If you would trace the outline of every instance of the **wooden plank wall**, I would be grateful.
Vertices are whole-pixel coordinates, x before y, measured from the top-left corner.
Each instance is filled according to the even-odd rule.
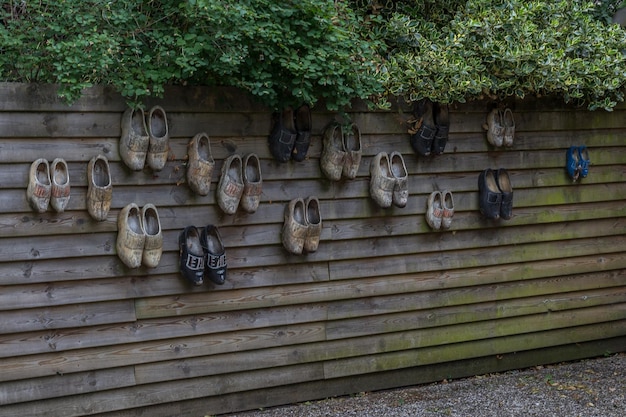
[[[162,172],[130,172],[119,159],[118,144],[124,101],[108,88],[95,87],[70,108],[58,99],[50,86],[4,83],[0,87],[0,416],[202,416],[586,357],[626,350],[626,110],[623,106],[612,112],[590,112],[547,99],[510,101],[518,125],[514,148],[499,151],[489,148],[482,129],[489,102],[454,105],[451,110],[451,136],[444,155],[419,159],[411,150],[406,132],[407,106],[401,105],[388,112],[373,112],[356,103],[350,114],[362,131],[364,157],[356,179],[331,183],[320,174],[321,131],[336,115],[323,111],[314,111],[314,140],[306,162],[274,163],[266,146],[271,113],[239,92],[227,89],[170,88],[165,98],[145,105],[162,104],[169,116],[172,158]],[[186,146],[193,135],[208,132],[217,164],[213,180],[216,187],[222,162],[231,153],[257,153],[262,160],[263,199],[256,214],[223,215],[213,195],[196,197],[185,184]],[[127,269],[115,254],[117,212],[129,202],[157,205],[165,237],[163,258],[156,269]],[[178,233],[187,225],[203,226],[217,224],[226,247],[229,276],[226,285],[190,288],[178,274]],[[67,212],[38,214],[30,210],[25,197],[30,163],[38,158],[65,158],[70,168],[71,200]],[[319,196],[324,228],[319,251],[307,256],[290,256],[279,243],[285,205],[291,198]],[[406,208],[381,209],[368,197],[369,162],[379,151],[403,153],[409,172],[410,199]],[[507,168],[514,186],[514,217],[508,221],[487,221],[478,213],[477,182],[479,172],[486,168]],[[109,158],[114,187],[112,209],[105,222],[92,221],[86,210],[87,162],[98,153]],[[432,232],[424,219],[428,194],[436,189],[453,191],[456,212],[450,231]],[[592,162],[589,177],[574,185],[564,173],[565,149],[587,144]]]

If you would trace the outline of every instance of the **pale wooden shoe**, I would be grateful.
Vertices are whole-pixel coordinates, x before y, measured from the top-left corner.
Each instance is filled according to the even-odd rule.
[[[245,156],[243,160],[243,183],[244,185],[243,192],[240,203],[242,209],[249,213],[253,213],[257,210],[260,203],[260,199],[262,192],[262,177],[260,163],[258,156],[253,153]]]
[[[342,170],[343,176],[349,179],[354,179],[357,175],[362,157],[361,136],[361,132],[356,124],[352,124],[349,131],[343,135],[343,149],[345,152],[345,157]]]
[[[50,167],[52,187],[51,188],[51,198],[50,203],[54,210],[60,213],[64,211],[68,204],[70,199],[70,183],[69,172],[67,164],[62,158],[56,158]]]
[[[389,157],[386,152],[381,152],[374,157],[370,164],[370,194],[372,199],[382,208],[390,208],[393,202],[393,192],[396,184],[396,180],[391,173]]]
[[[409,192],[408,191],[408,175],[405,163],[401,153],[393,151],[389,157],[390,169],[395,182],[392,197],[392,203],[398,207],[403,208],[407,205]]]
[[[147,130],[144,111],[140,108],[136,109],[128,108],[123,114],[121,121],[121,136],[119,144],[119,150],[121,159],[131,170],[138,171],[142,170],[144,167],[148,150],[150,143],[150,139]]]
[[[437,230],[441,229],[442,223],[443,214],[443,210],[442,193],[439,191],[434,191],[429,196],[426,214],[426,220],[428,224],[432,229]]]
[[[448,190],[444,190],[442,193],[442,208],[443,210],[441,224],[441,229],[449,229],[451,225],[454,212],[454,201],[452,193]]]
[[[223,163],[221,175],[217,191],[217,201],[220,208],[227,214],[234,214],[237,210],[243,194],[244,185],[242,175],[242,160],[239,155],[235,154],[228,157]]]
[[[341,125],[334,122],[326,128],[323,138],[323,148],[320,160],[320,167],[325,176],[332,181],[339,181],[342,175],[346,154],[345,150],[343,148],[343,134]]]
[[[167,161],[169,148],[169,131],[167,117],[164,109],[159,106],[155,106],[150,109],[147,118],[146,126],[149,138],[149,144],[146,158],[146,162],[151,169],[155,171],[159,171],[163,169]]]
[[[48,161],[40,157],[31,164],[29,172],[29,182],[27,188],[27,199],[32,209],[39,213],[43,213],[47,210],[50,203],[52,189],[50,175],[50,167]]]
[[[512,147],[514,142],[515,130],[515,122],[513,114],[510,108],[506,108],[502,115],[503,126],[504,130],[503,137],[503,143],[505,147]]]
[[[189,187],[198,195],[205,196],[209,194],[215,163],[211,153],[210,140],[206,133],[199,133],[192,138],[188,145],[188,161],[186,175]]]
[[[283,245],[288,252],[296,255],[300,255],[303,253],[305,242],[309,232],[309,228],[306,219],[305,204],[302,198],[297,198],[290,201],[286,208],[284,216],[284,223],[282,233],[282,241]]]
[[[502,112],[498,108],[494,108],[487,116],[487,136],[488,142],[492,145],[496,147],[502,147],[504,140],[504,134],[505,130],[502,121]]]
[[[322,228],[322,220],[318,198],[310,196],[305,201],[305,216],[307,227],[307,235],[305,241],[304,240],[303,252],[311,253],[316,251],[319,245]]]
[[[130,268],[137,268],[141,265],[145,243],[145,239],[146,235],[143,226],[140,209],[134,202],[124,207],[120,212],[118,216],[118,232],[116,244],[116,248],[118,256],[123,263]]]
[[[88,211],[92,218],[99,221],[106,220],[111,205],[113,192],[109,166],[108,161],[105,156],[99,155],[89,161],[87,175],[88,179],[87,206]]]
[[[163,238],[160,220],[156,207],[152,204],[146,204],[141,210],[141,218],[145,235],[145,241],[143,249],[142,260],[143,265],[152,268],[158,266],[162,255],[163,243]]]

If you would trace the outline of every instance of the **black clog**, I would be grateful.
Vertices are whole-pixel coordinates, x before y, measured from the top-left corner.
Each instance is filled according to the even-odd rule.
[[[277,112],[273,113],[273,126],[268,140],[270,152],[275,159],[280,162],[286,162],[290,160],[297,136],[297,134],[292,107],[287,107],[281,112]]]
[[[223,285],[226,279],[227,267],[225,253],[225,249],[218,230],[214,225],[207,225],[202,231],[200,239],[205,258],[205,265],[204,276],[217,285]]]
[[[196,286],[202,285],[205,267],[205,257],[200,240],[200,234],[198,230],[195,226],[187,226],[179,236],[180,271],[182,276],[191,283]]]
[[[509,220],[512,216],[513,194],[513,190],[508,172],[505,169],[501,168],[495,172],[496,181],[498,188],[502,195],[501,199],[500,212],[500,217],[505,220]]]
[[[495,175],[492,169],[486,169],[480,173],[478,181],[479,193],[479,204],[480,212],[486,217],[490,219],[497,219],[500,217],[502,198],[502,194],[498,188]]]
[[[304,104],[295,110],[295,127],[297,134],[291,156],[294,161],[301,162],[306,158],[311,140],[312,122],[310,108],[308,105]]]
[[[418,107],[424,107],[423,110],[418,113],[422,113],[421,120],[421,124],[417,129],[415,133],[410,136],[410,143],[414,151],[421,156],[429,156],[431,153],[433,144],[437,130],[434,119],[433,110],[433,103],[429,100],[425,100],[425,102]]]
[[[447,104],[442,105],[438,104],[436,105],[435,118],[436,132],[433,140],[432,147],[432,152],[435,156],[443,153],[445,149],[448,140],[449,130],[449,110]]]

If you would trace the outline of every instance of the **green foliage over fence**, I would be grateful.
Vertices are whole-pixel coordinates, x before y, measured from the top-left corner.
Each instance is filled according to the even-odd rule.
[[[0,80],[61,84],[60,94],[70,102],[79,97],[83,89],[94,84],[111,84],[133,104],[140,104],[145,96],[160,95],[167,84],[226,85],[244,89],[271,107],[323,100],[329,110],[344,108],[355,97],[383,106],[389,94],[415,100],[426,97],[439,102],[464,101],[476,98],[555,94],[566,100],[609,109],[622,100],[626,79],[625,32],[609,20],[621,1],[455,0],[356,0],[344,1],[310,0],[277,2],[270,0],[207,0],[15,1],[3,2],[0,18]]]

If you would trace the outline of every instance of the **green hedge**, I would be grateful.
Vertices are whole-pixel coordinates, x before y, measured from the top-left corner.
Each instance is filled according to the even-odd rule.
[[[529,95],[560,95],[566,100],[609,109],[622,100],[626,71],[624,49],[626,34],[619,26],[610,24],[610,17],[621,1],[451,0],[354,0],[350,1],[306,0],[277,2],[272,0],[203,0],[17,1],[4,2],[0,14],[0,72],[3,81],[59,83],[59,94],[70,102],[79,97],[84,88],[94,84],[111,84],[134,105],[140,105],[145,96],[162,94],[165,84],[227,85],[244,89],[272,108],[321,101],[331,110],[343,109],[356,97],[385,108],[389,95],[415,100],[426,97],[439,102],[464,101],[487,96],[497,98]]]

